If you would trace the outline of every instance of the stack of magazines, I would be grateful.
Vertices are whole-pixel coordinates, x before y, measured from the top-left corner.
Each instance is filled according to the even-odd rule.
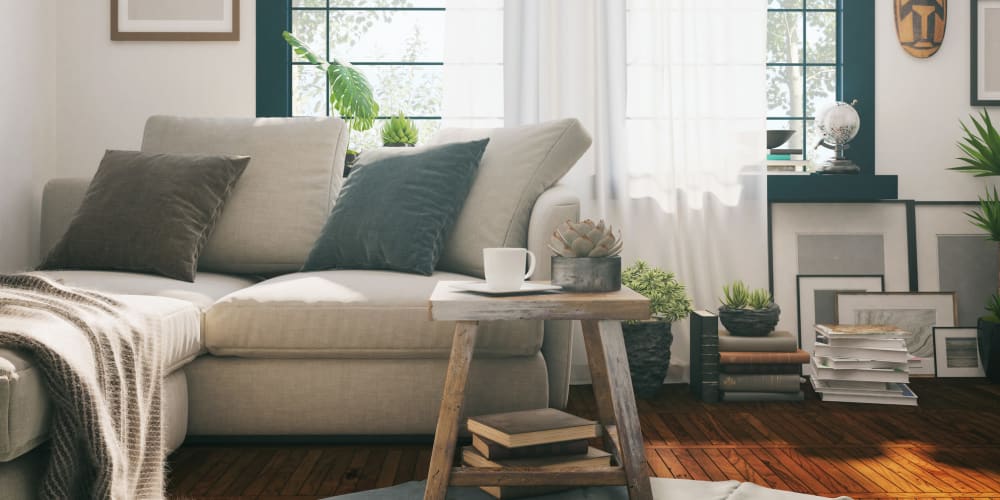
[[[820,324],[815,326],[816,342],[811,361],[812,374],[810,383],[824,401],[917,406],[917,397],[908,386],[910,362],[920,362],[910,356],[905,341],[913,335],[892,325],[826,325]]]

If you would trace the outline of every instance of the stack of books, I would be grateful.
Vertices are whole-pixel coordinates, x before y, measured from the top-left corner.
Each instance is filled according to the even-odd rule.
[[[815,326],[816,342],[811,362],[812,373],[811,384],[823,401],[902,405],[917,406],[917,397],[908,386],[910,364],[920,360],[909,355],[905,341],[913,335],[891,325],[826,325],[820,324]]]
[[[719,331],[720,376],[719,385],[722,401],[738,402],[747,401],[800,401],[804,398],[801,389],[801,366],[809,362],[809,354],[798,348],[796,339],[790,332],[775,331],[764,337],[750,337],[734,336],[725,331]]]
[[[611,454],[589,446],[589,440],[600,436],[601,426],[594,421],[585,419],[551,408],[486,415],[469,418],[467,424],[472,437],[472,445],[462,448],[462,462],[464,466],[493,468],[510,467],[524,467],[548,469],[599,467],[611,466]],[[539,495],[567,489],[559,486],[531,487],[485,486],[479,488],[497,499],[516,498]]]

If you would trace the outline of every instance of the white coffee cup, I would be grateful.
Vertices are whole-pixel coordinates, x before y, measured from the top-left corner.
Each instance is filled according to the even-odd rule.
[[[488,288],[492,291],[499,292],[507,292],[520,290],[523,282],[531,276],[535,269],[536,259],[533,253],[524,248],[484,248],[483,252],[485,276]],[[526,259],[529,263],[527,272],[525,272]]]

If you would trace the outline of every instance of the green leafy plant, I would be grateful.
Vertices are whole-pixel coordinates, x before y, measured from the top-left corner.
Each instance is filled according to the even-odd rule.
[[[989,321],[996,323],[1000,323],[1000,294],[993,294],[990,300],[985,308],[991,314],[983,318]]]
[[[773,303],[771,295],[766,289],[762,289],[751,290],[748,285],[741,281],[736,281],[728,285],[723,285],[723,297],[719,299],[723,305],[732,309],[741,309],[760,310],[769,308]]]
[[[294,53],[312,64],[319,66],[328,75],[329,89],[329,102],[338,114],[348,122],[353,130],[363,132],[373,127],[379,111],[379,106],[375,100],[370,83],[364,75],[348,63],[335,58],[330,61],[325,60],[319,56],[303,42],[290,33],[286,31],[281,34],[285,40],[291,47]]]
[[[415,145],[418,139],[418,130],[412,120],[406,118],[401,111],[398,115],[392,117],[383,127],[381,131],[384,146],[411,146]]]
[[[1000,197],[995,186],[992,192],[987,189],[985,197],[979,197],[979,211],[970,211],[966,213],[973,225],[985,231],[988,235],[990,241],[1000,242]]]
[[[651,311],[656,318],[671,323],[684,317],[691,312],[691,300],[687,295],[684,286],[677,281],[674,274],[649,265],[645,261],[639,260],[622,271],[622,284],[642,295],[649,299]]]

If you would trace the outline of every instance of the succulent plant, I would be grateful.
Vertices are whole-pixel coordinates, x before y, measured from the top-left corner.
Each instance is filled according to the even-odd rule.
[[[409,119],[408,120],[402,112],[397,115],[392,117],[382,128],[382,133],[383,145],[388,146],[411,146],[415,145],[418,139],[418,131],[413,121]]]
[[[723,305],[733,309],[745,309],[758,310],[767,309],[773,302],[770,293],[765,289],[751,290],[743,281],[736,281],[729,285],[724,285],[723,289],[724,295],[720,300]]]
[[[592,220],[588,219],[581,222],[575,222],[568,220],[555,229],[550,240],[549,247],[556,255],[573,258],[588,257],[610,257],[618,255],[622,249],[621,232],[616,236],[612,227],[601,220],[595,224]]]

